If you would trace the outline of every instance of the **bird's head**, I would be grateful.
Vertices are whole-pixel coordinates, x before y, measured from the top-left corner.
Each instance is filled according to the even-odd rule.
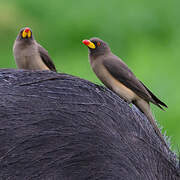
[[[88,47],[90,55],[99,56],[99,55],[103,55],[111,51],[110,50],[110,49],[107,43],[98,38],[92,38],[89,40],[84,40],[82,41],[83,43],[84,44]]]
[[[26,42],[30,42],[34,40],[33,39],[32,30],[28,27],[24,27],[26,28],[22,28],[19,33],[17,37],[17,40],[22,40]]]

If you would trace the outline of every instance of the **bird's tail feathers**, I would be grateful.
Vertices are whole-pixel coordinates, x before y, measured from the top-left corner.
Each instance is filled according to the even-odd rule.
[[[154,103],[152,100],[152,104],[153,103],[163,110],[165,110],[160,106],[163,106],[167,108],[168,108],[168,106],[154,95],[141,81],[142,84],[151,96],[154,101]]]

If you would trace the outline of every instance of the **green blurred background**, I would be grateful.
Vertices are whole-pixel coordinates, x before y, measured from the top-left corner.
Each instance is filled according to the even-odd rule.
[[[180,0],[165,1],[163,0],[133,0],[129,1],[125,0],[113,0],[109,1],[101,0],[93,0],[89,1],[85,0],[50,0],[52,1],[38,0],[34,1],[16,0],[10,1],[0,0],[0,47],[1,59],[0,68],[16,68],[12,52],[12,46],[19,30],[23,27],[27,26],[32,28],[36,40],[48,50],[57,67],[58,71],[78,76],[96,83],[100,84],[99,80],[95,76],[90,67],[88,60],[88,49],[80,42],[84,39],[92,37],[99,37],[108,42],[113,52],[124,60],[137,76],[140,79],[162,100],[170,107],[164,112],[152,105],[155,116],[161,126],[164,127],[163,132],[166,131],[167,135],[171,137],[172,146],[174,150],[179,148],[180,142],[180,85],[179,81],[180,77],[180,9]]]

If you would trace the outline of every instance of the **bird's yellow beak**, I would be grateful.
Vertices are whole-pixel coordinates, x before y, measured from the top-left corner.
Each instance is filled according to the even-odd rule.
[[[22,33],[22,37],[24,38],[28,37],[29,39],[31,36],[31,30],[29,28],[25,28],[23,32]]]
[[[89,47],[89,48],[94,49],[96,48],[95,44],[89,40],[84,40],[82,41],[83,43],[84,44]]]

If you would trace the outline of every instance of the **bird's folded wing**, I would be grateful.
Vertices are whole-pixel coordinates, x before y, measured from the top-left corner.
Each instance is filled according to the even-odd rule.
[[[135,76],[132,72],[123,61],[119,60],[118,57],[114,56],[116,57],[110,57],[103,60],[103,64],[111,75],[116,79],[119,81],[124,85],[130,89],[134,92],[140,97],[148,101],[152,101],[151,95],[149,93],[146,89],[141,83]]]
[[[38,49],[41,57],[46,66],[52,71],[58,72],[57,71],[53,62],[48,54],[48,53],[43,47],[38,44]]]
[[[155,102],[167,108],[168,106],[154,95],[142,82],[141,83],[146,89],[149,93]],[[162,107],[159,108],[164,109]]]

